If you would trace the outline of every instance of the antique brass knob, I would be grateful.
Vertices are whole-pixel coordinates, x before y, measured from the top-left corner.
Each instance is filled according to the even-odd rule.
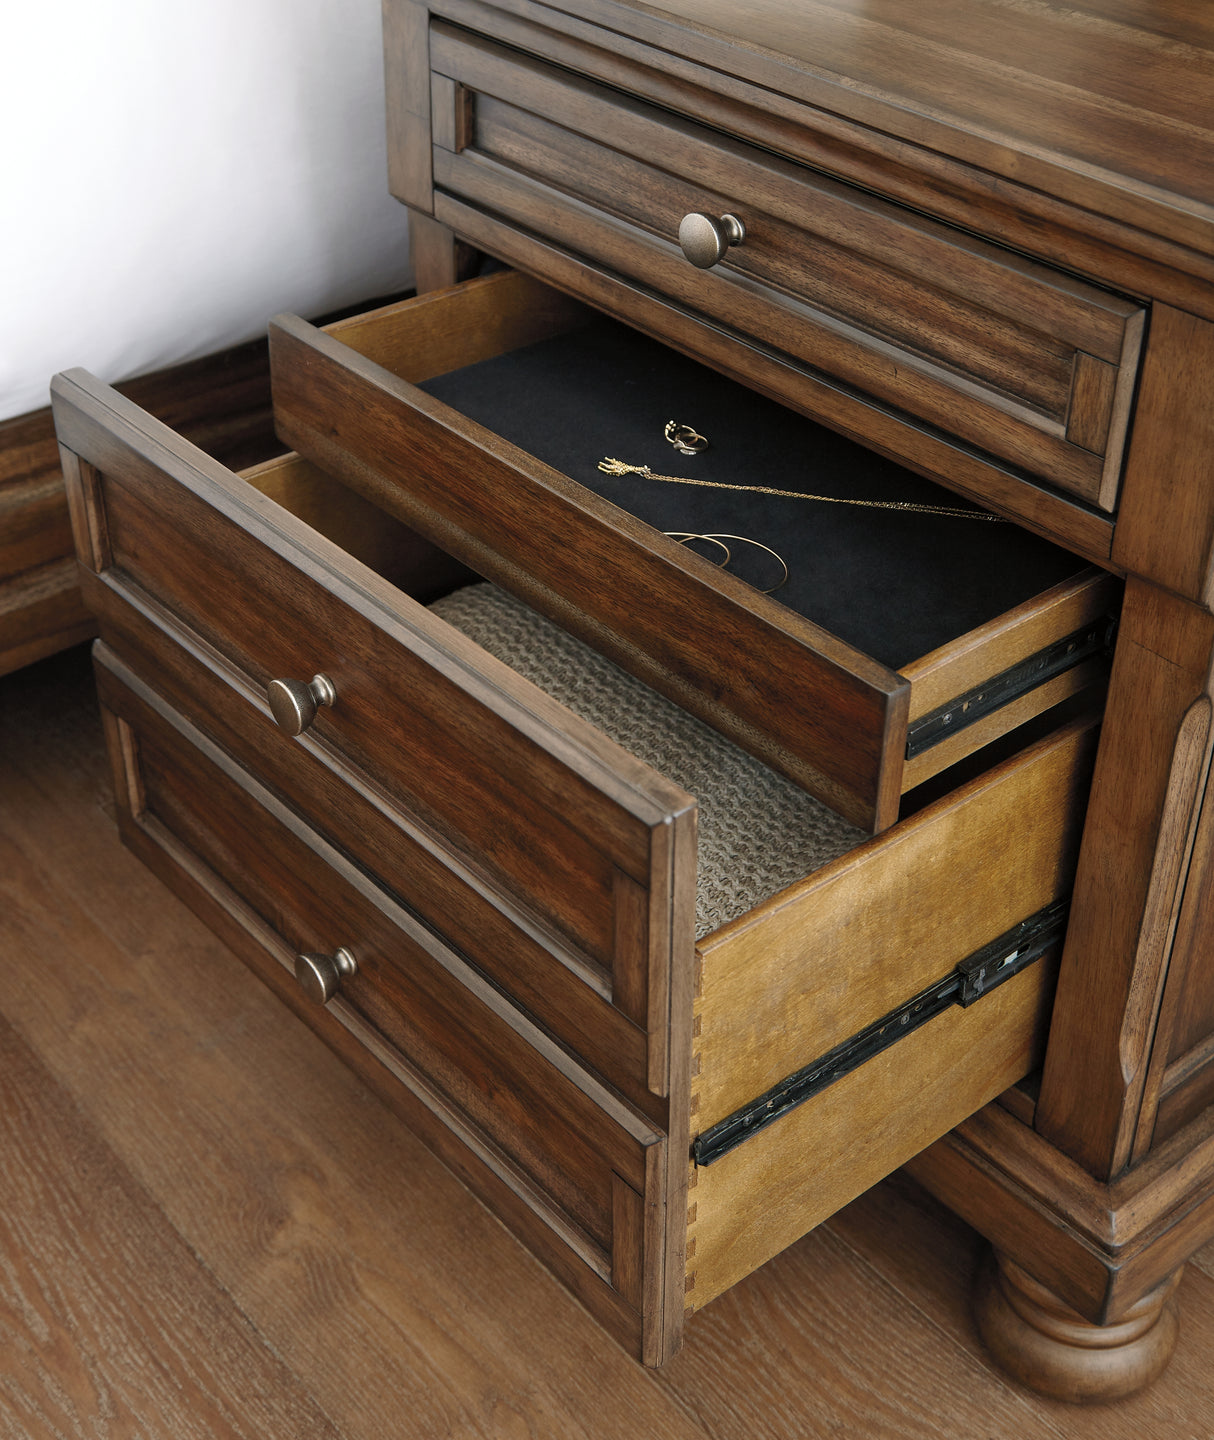
[[[298,955],[295,964],[295,977],[307,998],[315,1003],[324,1004],[336,994],[343,979],[357,973],[357,963],[353,954],[346,947],[339,947],[333,954],[307,953]]]
[[[718,263],[725,255],[729,247],[741,244],[745,238],[746,232],[743,222],[731,213],[715,218],[703,212],[692,212],[683,217],[679,227],[678,240],[685,257],[697,268],[707,269]]]
[[[332,706],[336,699],[336,692],[331,681],[322,674],[316,674],[308,684],[291,679],[275,679],[267,686],[267,698],[275,721],[282,730],[291,735],[299,735],[312,724],[320,705]]]

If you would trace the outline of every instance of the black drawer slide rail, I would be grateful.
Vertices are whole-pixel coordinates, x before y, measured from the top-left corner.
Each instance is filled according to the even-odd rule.
[[[693,1143],[692,1152],[696,1165],[709,1165],[757,1132],[826,1088],[955,1004],[966,1008],[1032,964],[1063,938],[1069,902],[1064,900],[1040,910],[960,962],[947,975],[877,1021],[701,1134]]]

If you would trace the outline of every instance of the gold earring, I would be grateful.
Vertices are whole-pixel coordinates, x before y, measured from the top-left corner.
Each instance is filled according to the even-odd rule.
[[[788,565],[781,556],[770,547],[752,538],[723,533],[716,534],[704,534],[701,538],[718,541],[733,540],[753,546],[762,550],[772,556],[781,567],[782,571],[782,576],[775,585],[766,588],[754,587],[764,594],[770,594],[782,587],[789,579],[790,574]]]
[[[727,568],[731,559],[731,553],[729,548],[719,536],[692,532],[662,532],[686,547],[692,541],[701,540],[716,546],[724,552],[724,559],[717,562],[718,568]]]
[[[679,452],[686,455],[693,455],[701,452],[709,447],[709,441],[691,426],[680,424],[672,420],[666,423],[664,434],[667,441]]]

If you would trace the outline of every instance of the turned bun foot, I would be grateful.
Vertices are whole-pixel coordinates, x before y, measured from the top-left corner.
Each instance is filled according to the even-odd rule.
[[[1097,1403],[1118,1400],[1145,1388],[1167,1368],[1179,1332],[1174,1293],[1180,1271],[1142,1299],[1114,1324],[1099,1326],[1088,1322],[1013,1262],[991,1252],[979,1273],[974,1300],[976,1324],[986,1347],[999,1367],[1021,1384],[1047,1396],[1072,1403]]]

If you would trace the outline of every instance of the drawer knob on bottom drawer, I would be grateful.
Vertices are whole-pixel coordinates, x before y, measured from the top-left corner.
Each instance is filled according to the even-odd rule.
[[[706,269],[718,263],[730,247],[740,245],[745,238],[746,232],[743,222],[731,213],[715,218],[703,212],[692,212],[683,217],[679,227],[678,240],[685,257],[696,267]]]
[[[324,1004],[336,994],[343,979],[356,973],[357,963],[352,953],[346,947],[339,947],[333,954],[307,953],[298,955],[295,964],[295,976],[307,998],[319,1004]]]
[[[267,686],[267,698],[275,721],[282,730],[291,735],[299,735],[311,725],[320,705],[332,706],[337,698],[333,683],[324,674],[316,674],[308,684],[291,679],[275,679]]]

